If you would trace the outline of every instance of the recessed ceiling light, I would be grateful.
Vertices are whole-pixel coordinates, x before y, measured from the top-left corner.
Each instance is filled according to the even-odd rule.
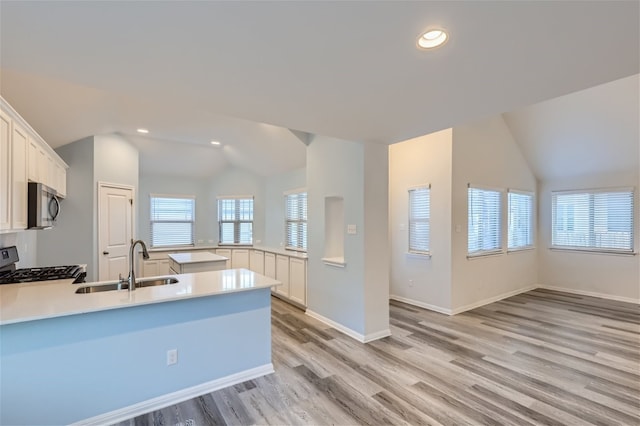
[[[446,42],[448,38],[448,34],[444,30],[440,29],[436,29],[434,30],[430,30],[426,32],[420,36],[417,42],[418,47],[422,49],[429,49],[434,48],[440,46]]]
[[[210,143],[215,146],[219,146],[221,143],[218,141],[211,141]]]
[[[148,134],[149,132],[149,130],[143,128],[139,128],[138,127],[137,132],[145,134]]]

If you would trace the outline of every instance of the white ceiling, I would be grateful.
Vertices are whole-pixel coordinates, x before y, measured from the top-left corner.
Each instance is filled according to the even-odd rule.
[[[503,116],[515,139],[519,144],[535,175],[542,180],[549,180],[592,175],[602,175],[616,173],[638,173],[640,158],[640,75],[635,75],[572,94],[518,109]]]
[[[173,142],[208,143],[212,138],[224,142],[223,159],[213,159],[198,172],[206,173],[232,163],[265,175],[304,166],[304,146],[285,127],[349,140],[391,143],[543,101],[640,72],[640,2],[508,1],[341,2],[313,1],[281,2],[97,2],[0,2],[0,89],[2,94],[53,147],[90,135],[114,132],[130,137],[138,126],[148,127],[159,146]],[[432,26],[442,26],[452,34],[446,46],[429,53],[415,49],[415,41],[420,32]],[[203,149],[192,147],[173,151],[174,161]],[[149,139],[133,141],[151,152],[155,149]],[[183,164],[199,163],[188,157]]]

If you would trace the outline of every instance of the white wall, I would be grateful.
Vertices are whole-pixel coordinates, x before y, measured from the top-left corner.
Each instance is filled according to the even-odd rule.
[[[1,234],[0,235],[0,248],[12,246],[17,246],[19,261],[16,265],[16,268],[24,268],[40,266],[48,266],[37,263],[37,237],[38,231],[30,230],[31,231]]]
[[[265,237],[263,244],[270,247],[282,247],[285,242],[285,209],[284,192],[306,187],[306,168],[301,168],[285,173],[269,177],[265,180]]]
[[[208,183],[209,193],[209,205],[213,208],[207,227],[213,225],[214,233],[215,237],[213,242],[218,243],[217,210],[217,196],[242,195],[247,195],[254,196],[254,211],[253,238],[254,244],[261,244],[265,237],[265,183],[263,178],[246,170],[238,168],[227,168],[221,173],[210,179]]]
[[[150,246],[151,242],[150,233],[150,198],[151,194],[195,196],[195,221],[194,238],[196,244],[217,244],[217,232],[215,224],[215,208],[210,201],[209,194],[208,180],[179,176],[157,175],[141,175],[139,180],[138,203],[138,237],[142,239]]]
[[[339,140],[326,137],[316,136],[307,149],[308,230],[308,312],[330,321],[346,332],[361,339],[365,339],[371,336],[379,337],[388,331],[388,252],[386,214],[387,210],[387,146],[366,148],[364,143]],[[344,198],[344,223],[355,225],[357,229],[356,235],[344,233],[344,268],[326,265],[321,259],[325,251],[324,243],[325,237],[324,199],[329,196],[339,196]],[[372,277],[366,272],[367,267],[376,272],[376,277]],[[377,244],[375,248],[365,248],[366,243]],[[373,209],[370,218],[366,209]],[[376,319],[369,318],[370,315],[378,315]],[[377,312],[372,311],[381,306]]]
[[[552,216],[551,191],[560,190],[605,188],[610,187],[635,187],[635,210],[634,245],[636,253],[640,247],[640,201],[638,195],[639,175],[637,170],[632,172],[601,175],[541,182],[539,186],[539,242],[538,253],[540,265],[539,283],[543,285],[591,295],[602,296],[640,303],[640,255],[631,256],[550,250],[551,242],[551,228]]]
[[[451,306],[451,224],[452,210],[451,193],[452,171],[452,129],[447,129],[439,132],[391,145],[389,149],[390,200],[389,207],[390,216],[391,270],[391,297],[436,310],[447,311]],[[432,257],[408,255],[408,189],[420,185],[431,184],[431,227],[430,242]]]
[[[455,312],[533,287],[538,283],[538,272],[537,250],[531,250],[471,259],[467,259],[467,220],[468,216],[467,185],[472,184],[504,189],[502,217],[503,246],[506,250],[507,223],[506,188],[536,192],[537,183],[524,157],[500,115],[492,118],[453,129],[453,162],[452,185],[453,219],[452,240],[453,244],[452,259],[452,310]]]

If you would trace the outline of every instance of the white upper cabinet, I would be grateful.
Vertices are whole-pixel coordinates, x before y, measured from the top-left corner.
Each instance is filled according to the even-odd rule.
[[[11,136],[11,120],[5,112],[0,110],[0,199],[0,230],[7,230],[11,228],[11,177],[11,152],[10,148]]]
[[[12,224],[11,229],[18,230],[27,228],[27,190],[28,156],[27,152],[28,142],[28,136],[26,131],[17,123],[13,121],[12,130],[11,150],[12,166],[12,195],[11,193],[12,203],[11,222]]]
[[[55,152],[4,99],[0,96],[0,231],[16,231],[26,229],[27,225],[28,183],[30,181],[42,183],[52,188],[62,197],[66,196],[66,170],[68,166]]]

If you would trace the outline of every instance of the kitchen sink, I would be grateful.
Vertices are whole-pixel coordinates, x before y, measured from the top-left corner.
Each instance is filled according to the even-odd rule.
[[[76,290],[76,294],[83,294],[99,292],[119,290],[128,290],[128,282],[115,282],[109,284],[81,287]],[[143,279],[136,281],[136,288],[156,286],[175,284],[179,282],[177,278],[171,277],[159,277],[161,278]]]

